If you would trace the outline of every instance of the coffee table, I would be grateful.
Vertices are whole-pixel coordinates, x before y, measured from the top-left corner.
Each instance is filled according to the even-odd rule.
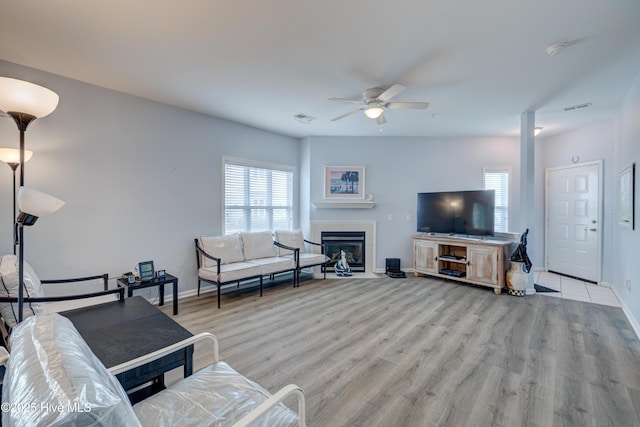
[[[160,349],[192,336],[192,334],[141,296],[137,296],[121,301],[115,301],[59,313],[70,319],[80,334],[100,361],[109,368]],[[131,402],[135,403],[154,393],[164,389],[164,373],[183,365],[185,378],[193,373],[193,345],[152,362],[115,376],[129,395]],[[150,382],[151,384],[134,391],[132,390]]]

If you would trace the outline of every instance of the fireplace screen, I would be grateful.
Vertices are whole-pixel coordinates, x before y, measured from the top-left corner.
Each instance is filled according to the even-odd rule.
[[[327,266],[327,271],[335,271],[335,266],[341,255],[341,251],[345,252],[346,259],[349,266],[353,272],[365,272],[365,232],[343,232],[323,231],[321,234],[321,241],[325,246],[325,254],[331,259]]]

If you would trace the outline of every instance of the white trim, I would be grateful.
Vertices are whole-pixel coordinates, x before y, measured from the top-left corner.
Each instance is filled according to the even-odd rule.
[[[620,295],[617,290],[615,286],[610,286],[611,289],[621,305],[622,310],[630,324],[636,335],[636,337],[640,339],[640,323],[634,316],[632,312],[626,304],[624,300]]]

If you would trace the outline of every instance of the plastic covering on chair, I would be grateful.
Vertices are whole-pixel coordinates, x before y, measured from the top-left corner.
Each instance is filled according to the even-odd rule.
[[[134,411],[143,425],[162,427],[180,426],[185,427],[213,427],[232,426],[271,396],[263,387],[239,374],[224,362],[217,362],[180,381],[169,388],[134,405]],[[283,426],[298,426],[298,416],[282,404],[277,404],[251,425],[268,427]]]
[[[125,392],[117,381],[91,351],[86,343],[69,320],[57,314],[31,316],[15,327],[11,333],[12,351],[6,369],[2,392],[2,402],[11,406],[2,412],[2,425],[31,427],[56,425],[63,426],[140,426]]]

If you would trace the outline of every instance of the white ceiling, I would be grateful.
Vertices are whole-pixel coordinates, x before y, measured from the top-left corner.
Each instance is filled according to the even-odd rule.
[[[319,0],[196,0],[174,1],[138,0],[82,1],[73,0],[21,1],[0,0],[0,59],[202,113],[293,136],[326,135],[450,136],[519,135],[521,112],[536,111],[536,126],[543,126],[545,134],[554,134],[613,116],[640,69],[640,0]],[[399,82],[408,88],[393,101],[429,101],[428,110],[391,110],[386,113],[388,123],[380,127],[360,113],[333,123],[329,120],[355,107],[327,99],[331,97],[358,98],[364,89],[375,86],[387,87]],[[570,45],[554,57],[546,54],[546,47],[563,40]],[[317,118],[310,124],[299,123],[292,117],[300,112]],[[564,112],[565,107],[591,102],[590,108]]]

